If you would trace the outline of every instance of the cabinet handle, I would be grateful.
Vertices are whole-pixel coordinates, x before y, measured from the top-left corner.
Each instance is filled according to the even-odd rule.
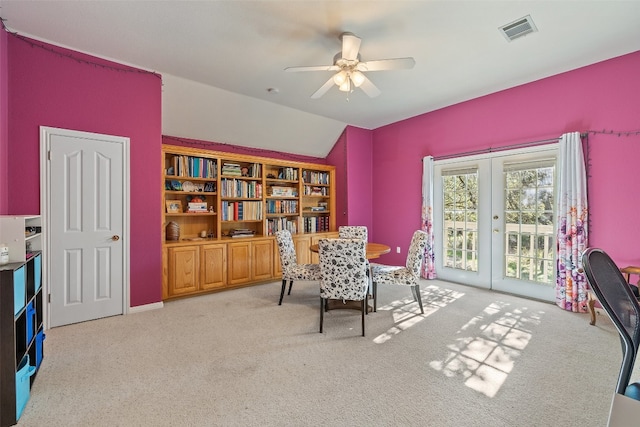
[[[115,236],[112,236],[111,240],[113,241],[117,241],[119,240],[119,236],[117,235],[113,235]]]

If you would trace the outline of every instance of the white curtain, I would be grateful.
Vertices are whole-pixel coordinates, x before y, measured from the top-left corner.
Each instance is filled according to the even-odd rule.
[[[587,283],[582,268],[581,255],[588,245],[588,212],[586,171],[581,139],[578,131],[562,135],[559,146],[560,150],[558,162],[557,234],[557,264],[556,287],[556,304],[566,310],[576,312],[587,312]]]
[[[428,235],[427,243],[424,256],[424,262],[422,268],[422,277],[426,279],[436,279],[434,256],[433,214],[433,184],[434,160],[432,156],[425,156],[423,160],[422,195],[422,204],[421,227]]]

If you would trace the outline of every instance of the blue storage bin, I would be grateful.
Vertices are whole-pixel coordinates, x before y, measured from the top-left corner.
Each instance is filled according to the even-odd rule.
[[[36,369],[39,369],[43,356],[43,342],[46,337],[46,336],[42,330],[37,333],[36,338]]]
[[[34,268],[35,292],[37,293],[38,291],[41,287],[41,256],[40,254],[35,257],[34,261]]]
[[[36,320],[36,310],[33,304],[33,301],[30,301],[26,309],[26,342],[28,347],[35,334]]]
[[[26,282],[25,267],[24,265],[14,271],[14,281],[13,279],[14,287],[14,316],[18,314],[24,307],[26,303]]]
[[[16,374],[16,420],[19,419],[30,397],[30,377],[35,373],[36,369],[35,367],[30,365],[28,354],[22,360]]]

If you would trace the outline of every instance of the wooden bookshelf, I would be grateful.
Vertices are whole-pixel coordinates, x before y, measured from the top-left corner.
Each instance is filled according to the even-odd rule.
[[[163,179],[163,299],[167,299],[227,289],[281,279],[278,251],[274,236],[276,230],[287,229],[291,231],[297,246],[303,248],[323,237],[336,235],[335,198],[335,168],[328,165],[290,161],[175,146],[163,145]]]

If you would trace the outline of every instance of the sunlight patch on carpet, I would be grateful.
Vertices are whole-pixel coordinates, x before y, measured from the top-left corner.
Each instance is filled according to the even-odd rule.
[[[392,311],[394,325],[389,330],[373,339],[374,342],[380,344],[386,342],[396,335],[420,322],[430,315],[450,304],[465,295],[464,293],[440,287],[434,285],[430,285],[420,291],[423,303],[424,314],[420,314],[420,309],[417,301],[410,296],[400,300],[396,300],[377,309],[381,311]],[[412,294],[407,286],[410,295]]]
[[[466,386],[489,397],[494,397],[505,382],[510,372],[514,369],[515,363],[529,343],[533,335],[532,328],[540,324],[541,318],[544,312],[540,311],[534,312],[525,307],[510,309],[510,303],[495,302],[486,307],[483,311],[461,327],[457,334],[463,335],[447,347],[449,351],[445,359],[430,362],[430,367],[441,372],[448,377],[462,377]]]

